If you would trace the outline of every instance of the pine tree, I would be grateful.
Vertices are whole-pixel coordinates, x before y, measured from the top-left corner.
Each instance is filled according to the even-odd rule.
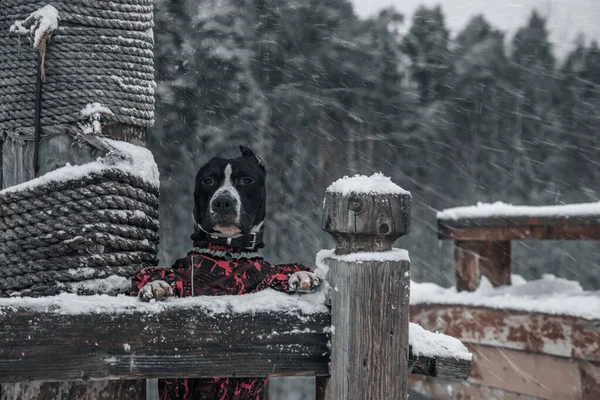
[[[557,130],[558,118],[553,102],[553,93],[555,89],[555,62],[548,36],[545,19],[534,11],[525,27],[518,30],[512,42],[511,66],[512,100],[513,107],[511,111],[513,123],[512,146],[516,155],[511,173],[513,181],[525,183],[520,190],[529,197],[528,201],[533,203],[549,201],[554,188],[541,183],[545,181],[553,182],[554,171],[564,167],[564,161],[560,154],[565,146],[564,139]]]
[[[574,188],[583,188],[592,199],[597,198],[599,193],[597,188],[600,181],[600,167],[593,160],[597,158],[597,154],[600,148],[600,116],[598,112],[600,108],[600,75],[597,70],[600,62],[600,50],[595,40],[588,48],[582,35],[578,40],[575,48],[568,56],[560,71],[560,78],[555,97],[561,120],[562,135],[568,139],[568,150],[564,156],[569,158],[566,163],[568,167],[566,172],[577,178],[567,181]]]
[[[430,9],[421,5],[414,14],[411,28],[404,39],[403,47],[404,51],[412,60],[412,77],[419,84],[421,102],[425,104],[441,97],[447,90],[447,79],[451,69],[448,46],[449,42],[449,32],[445,25],[445,21],[440,5]]]

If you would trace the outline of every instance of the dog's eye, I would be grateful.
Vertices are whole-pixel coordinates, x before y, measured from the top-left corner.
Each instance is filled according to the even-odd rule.
[[[254,181],[252,178],[246,177],[244,177],[240,179],[239,182],[241,185],[249,185],[255,182]]]
[[[205,178],[202,182],[203,184],[209,186],[213,185],[215,181],[213,180],[215,179],[209,178]]]

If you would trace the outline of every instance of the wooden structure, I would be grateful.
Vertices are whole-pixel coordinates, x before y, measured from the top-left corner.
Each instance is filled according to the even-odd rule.
[[[331,379],[321,382],[320,390],[324,392],[324,399],[339,399],[356,400],[369,399],[406,398],[407,393],[408,337],[408,314],[397,310],[408,310],[410,290],[410,263],[407,258],[395,256],[391,246],[399,237],[408,233],[410,228],[410,194],[393,194],[377,195],[353,193],[349,196],[328,192],[325,199],[322,227],[336,240],[336,254],[324,260],[329,265],[328,282],[334,289],[331,293],[332,323],[336,331],[331,340]],[[347,261],[334,256],[373,251],[380,252],[381,256],[356,255]]]
[[[465,382],[454,384],[411,377],[411,386],[415,391],[441,399],[568,399],[591,400],[600,398],[600,319],[522,311],[515,309],[492,308],[476,304],[464,293],[460,293],[469,304],[450,304],[432,299],[429,304],[415,304],[410,307],[411,320],[430,330],[437,330],[461,339],[475,356],[470,376]],[[512,216],[510,208],[505,209],[502,216],[462,216],[446,218],[449,213],[443,212],[438,217],[439,238],[455,240],[456,283],[458,290],[477,290],[482,275],[487,277],[495,286],[510,285],[510,241],[530,239],[547,240],[600,240],[600,204],[579,214],[575,205],[542,210],[531,207],[529,216],[523,208]]]
[[[468,377],[470,362],[449,357],[425,357],[412,352],[408,344],[409,263],[405,252],[384,246],[378,248],[379,253],[360,253],[355,251],[372,249],[374,244],[388,242],[407,232],[410,208],[404,205],[411,199],[391,197],[385,202],[328,193],[323,225],[328,231],[341,234],[344,249],[325,258],[331,286],[331,311],[303,312],[301,307],[283,312],[259,311],[223,316],[206,307],[206,302],[179,307],[177,299],[158,305],[137,302],[135,298],[123,298],[125,305],[115,310],[88,302],[82,310],[72,311],[77,305],[62,306],[44,298],[20,304],[11,300],[0,301],[0,382],[102,380],[151,378],[186,377],[292,375],[309,375],[319,377],[318,397],[326,400],[406,398],[406,375],[413,373],[460,380]],[[78,393],[76,382],[64,398],[93,399],[91,384]],[[120,398],[143,399],[145,393],[131,390],[118,392]],[[53,398],[48,390],[34,397],[39,400]],[[40,383],[31,383],[29,390]]]
[[[46,3],[29,0],[18,2],[8,2],[0,7],[0,50],[7,78],[0,87],[0,122],[0,188],[7,188],[30,180],[68,164],[81,165],[95,160],[107,151],[97,139],[96,135],[146,146],[146,128],[152,123],[154,107],[152,53],[153,38],[147,34],[152,25],[152,1],[139,2],[135,11],[115,12],[115,8],[123,8],[126,2],[119,0],[103,5],[104,9],[94,8],[84,1],[55,1]],[[80,382],[24,382],[36,379],[35,374],[21,376],[22,383],[15,385],[5,384],[14,380],[0,380],[0,400],[23,400],[104,398],[119,399],[143,398],[146,388],[145,380]],[[111,105],[114,111],[100,115],[85,117],[82,112],[85,105],[96,102]],[[11,335],[19,331],[17,314],[0,312],[4,331]],[[2,370],[12,369],[15,365],[8,359],[9,347],[0,347]],[[27,39],[22,40],[16,37],[24,31],[34,33],[43,39],[29,47]],[[84,132],[80,123],[91,124],[93,118],[99,130]],[[47,362],[57,355],[55,349],[44,358]],[[96,321],[83,331],[94,331],[98,326]],[[52,10],[60,22],[53,27]],[[50,371],[57,372],[58,363],[54,363]],[[71,332],[68,340],[77,343]],[[1,340],[8,342],[5,335]],[[57,329],[53,324],[47,327]],[[30,337],[37,337],[32,331]],[[83,378],[72,376],[73,380]]]
[[[474,291],[478,286],[482,275],[487,277],[494,286],[510,285],[511,241],[520,240],[600,240],[600,210],[596,213],[567,215],[551,214],[538,216],[534,215],[527,216],[519,213],[496,216],[473,216],[461,218],[438,218],[438,238],[444,240],[453,240],[455,244],[455,265],[456,283],[458,290]],[[560,213],[560,206],[553,207],[556,213]]]

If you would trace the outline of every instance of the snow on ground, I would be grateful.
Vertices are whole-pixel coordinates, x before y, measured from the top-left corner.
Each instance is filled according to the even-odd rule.
[[[489,203],[479,203],[474,206],[459,207],[447,209],[437,213],[437,219],[454,220],[464,218],[506,217],[544,217],[563,216],[568,217],[579,216],[600,215],[600,200],[599,202],[562,205],[542,206],[517,206],[501,202]]]
[[[391,181],[391,178],[385,176],[381,173],[376,173],[369,177],[362,175],[356,175],[352,177],[345,176],[332,183],[327,189],[326,191],[330,193],[339,193],[343,195],[349,195],[350,193],[373,194],[411,194]]]
[[[409,323],[409,343],[412,347],[412,353],[417,356],[453,358],[471,361],[472,355],[462,343],[459,339],[440,333],[427,331],[419,325],[414,323]]]
[[[159,172],[152,153],[148,150],[142,147],[125,142],[108,139],[102,139],[110,146],[114,148],[118,151],[127,155],[129,159],[118,159],[107,157],[98,158],[96,161],[80,165],[72,165],[68,164],[65,166],[47,173],[35,179],[1,190],[0,194],[19,191],[54,182],[62,182],[80,179],[92,173],[101,173],[105,170],[112,169],[118,169],[124,172],[127,172],[144,180],[155,187],[159,187]]]
[[[535,312],[578,317],[588,319],[600,319],[600,292],[584,291],[578,282],[571,281],[548,274],[541,279],[528,282],[518,275],[512,275],[512,285],[495,288],[484,276],[479,287],[475,292],[458,292],[455,287],[445,288],[432,283],[423,283],[411,282],[411,305],[424,304],[451,304],[488,307],[496,309],[505,309],[528,312]]]
[[[80,314],[113,313],[129,313],[138,312],[153,313],[176,309],[200,308],[211,314],[224,314],[270,312],[293,312],[307,314],[327,312],[327,308],[324,303],[324,294],[320,291],[310,294],[292,295],[268,289],[260,292],[239,296],[203,296],[184,298],[171,298],[161,302],[144,303],[136,297],[99,295],[87,296],[81,296],[65,293],[55,296],[36,298],[0,298],[0,316],[8,310],[19,307],[38,312],[46,312],[69,315]]]

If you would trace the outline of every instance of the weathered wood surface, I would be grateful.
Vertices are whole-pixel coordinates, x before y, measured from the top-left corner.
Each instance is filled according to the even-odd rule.
[[[474,291],[479,285],[481,275],[486,276],[494,286],[511,285],[511,272],[510,268],[511,258],[511,246],[510,241],[493,242],[473,241],[456,241],[454,250],[456,285],[458,290]]]
[[[406,398],[406,384],[408,356],[408,318],[409,282],[406,277],[410,267],[409,261],[392,262],[347,263],[334,260],[327,261],[330,269],[329,278],[330,285],[335,288],[331,294],[332,324],[335,328],[335,333],[332,337],[331,362],[330,378],[327,387],[327,399],[368,400],[393,398],[400,399]]]
[[[600,363],[600,320],[592,320],[569,316],[544,314],[502,309],[457,305],[430,304],[410,306],[411,321],[419,324],[430,331],[439,331],[454,337],[460,338],[465,344],[477,344],[495,346],[502,348],[532,352],[568,358],[575,358]]]
[[[467,345],[474,355],[470,378],[464,382],[451,382],[414,376],[409,379],[414,390],[440,400],[451,399],[496,399],[500,400],[513,399],[582,400],[596,400],[600,398],[600,364],[542,354],[525,352],[480,345]]]
[[[45,399],[53,393],[77,393],[84,398],[85,384],[72,381],[69,385],[47,383],[60,380],[123,379],[141,377],[173,377],[299,375],[327,376],[329,372],[328,332],[331,322],[329,314],[314,314],[308,315],[267,313],[226,315],[211,315],[199,310],[182,310],[154,313],[144,312],[64,315],[48,311],[6,308],[0,308],[0,382],[39,381],[5,386],[3,399],[26,399],[25,394],[42,390],[33,399]],[[411,355],[405,364],[411,373],[458,379],[465,379],[465,362],[455,359],[419,357]],[[89,389],[93,395],[104,384],[129,396],[142,392],[143,381],[127,380],[120,384],[108,381],[94,381]],[[393,359],[395,364],[402,362],[401,354]]]
[[[576,216],[566,217],[562,216],[550,217],[503,217],[469,218],[453,220],[445,219],[438,219],[438,238],[445,239],[467,241],[498,241],[534,239],[541,240],[600,240],[600,215],[593,215],[589,216]]]
[[[543,398],[524,395],[506,390],[491,387],[483,386],[466,381],[460,382],[453,382],[416,375],[409,376],[409,385],[410,389],[409,394],[411,399],[415,398],[419,400],[425,399],[446,400],[454,400],[458,399],[465,400],[543,400]]]
[[[414,356],[409,348],[409,370],[410,374],[422,375],[435,377],[443,380],[462,381],[468,378],[470,371],[471,362],[466,360],[451,358],[440,357],[434,358],[419,356]]]
[[[39,160],[39,176],[64,166],[68,163],[78,165],[96,160],[102,153],[86,143],[76,143],[74,139],[67,135],[56,135],[58,136],[45,137],[40,141]],[[3,188],[13,186],[35,178],[34,169],[34,141],[11,137],[9,135],[4,141],[2,149],[3,157]]]
[[[469,378],[465,383],[452,383],[427,379],[411,378],[411,385],[418,391],[443,399],[465,398],[470,399],[490,398],[499,399],[564,399],[597,400],[600,395],[600,320],[590,320],[576,317],[458,305],[429,304],[410,306],[411,320],[430,330],[437,330],[461,339],[474,355]]]
[[[376,195],[354,194],[347,196],[337,193],[327,193],[327,198],[321,224],[322,228],[332,235],[336,243],[336,254],[344,254],[362,251],[383,251],[391,249],[392,244],[400,237],[409,233],[411,224],[411,199],[410,194],[387,195]]]
[[[327,278],[331,287],[330,298],[334,333],[331,340],[331,356],[330,379],[319,382],[317,390],[325,400],[358,400],[407,399],[408,353],[408,314],[410,282],[410,262],[406,260],[366,260],[351,262],[327,257],[324,261],[329,267]],[[365,251],[369,252],[389,250],[397,238],[409,232],[411,217],[411,194],[401,195],[342,194],[327,192],[325,200],[322,228],[332,235],[336,243],[335,253],[339,255]]]
[[[297,315],[282,313],[269,313],[222,315],[212,315],[198,310],[178,309],[166,312],[148,313],[134,311],[126,314],[90,314],[66,315],[25,311],[2,310],[0,318],[0,382],[85,380],[90,379],[114,379],[237,376],[249,377],[284,374],[328,375],[328,337],[323,328],[330,325],[329,314]]]
[[[68,384],[61,382],[28,382],[6,385],[0,389],[0,400],[108,400],[130,400],[135,399],[146,400],[146,385],[144,380],[136,380],[132,381],[128,380],[121,381],[117,380],[109,381],[88,381],[72,382]]]

